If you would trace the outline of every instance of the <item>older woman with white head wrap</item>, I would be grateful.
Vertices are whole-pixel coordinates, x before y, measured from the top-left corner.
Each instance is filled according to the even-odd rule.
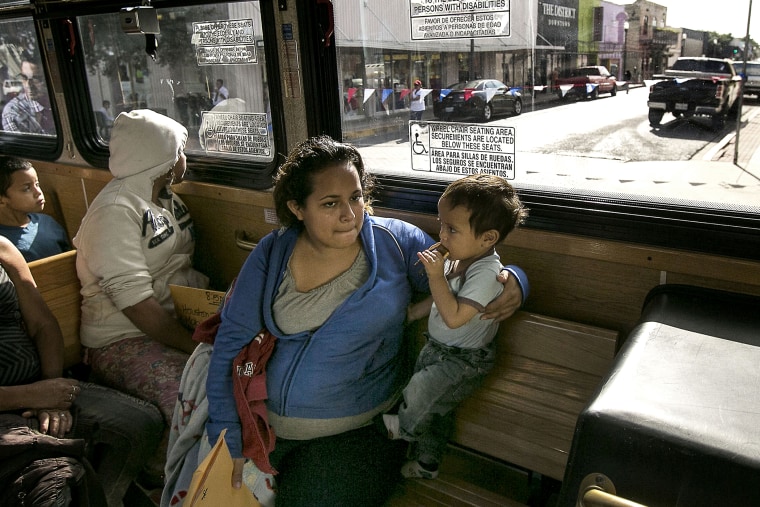
[[[174,120],[150,110],[135,110],[119,115],[114,122],[110,142],[109,168],[115,178],[109,182],[91,204],[74,239],[74,245],[77,250],[77,269],[82,288],[81,340],[86,349],[86,360],[99,381],[158,405],[168,425],[171,419],[180,379],[188,355],[195,347],[190,334],[175,317],[169,284],[206,287],[209,279],[192,268],[194,245],[194,227],[187,208],[180,198],[171,191],[170,185],[181,181],[186,171],[186,159],[183,151],[187,137],[187,130]]]

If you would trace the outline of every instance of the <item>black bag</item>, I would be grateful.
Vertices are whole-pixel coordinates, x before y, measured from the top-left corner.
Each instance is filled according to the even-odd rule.
[[[82,439],[60,439],[34,431],[28,425],[25,418],[11,414],[1,414],[0,419],[0,461],[3,465],[0,469],[0,506],[39,506],[70,505],[84,507],[98,507],[106,505],[106,499],[100,483],[93,469],[85,457],[86,442]]]

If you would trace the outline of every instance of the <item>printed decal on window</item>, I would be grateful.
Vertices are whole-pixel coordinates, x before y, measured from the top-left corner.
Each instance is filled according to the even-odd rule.
[[[257,57],[252,18],[238,20],[223,20],[204,22],[193,22],[192,44],[196,47],[196,54],[198,65],[228,65],[251,64],[257,63]]]

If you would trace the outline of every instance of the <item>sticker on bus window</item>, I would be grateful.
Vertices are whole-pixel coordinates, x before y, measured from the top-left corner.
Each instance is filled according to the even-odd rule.
[[[272,149],[269,133],[271,128],[266,113],[249,113],[204,111],[202,115],[201,127],[199,131],[200,144],[206,152],[215,152],[266,157],[271,157]]]
[[[412,121],[409,125],[412,170],[446,174],[462,175],[477,174],[492,174],[510,180],[515,179],[515,127],[490,126],[479,124],[436,122],[418,122]]]
[[[224,20],[201,22],[194,22],[191,42],[196,48],[196,56],[198,65],[224,65],[253,64],[257,63],[257,57],[252,18],[238,20]]]
[[[499,37],[507,37],[511,36],[510,19],[510,0],[410,0],[411,40],[420,40]]]

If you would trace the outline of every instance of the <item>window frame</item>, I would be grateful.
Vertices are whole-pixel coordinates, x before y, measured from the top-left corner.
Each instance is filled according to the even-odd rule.
[[[616,241],[752,260],[760,260],[760,217],[757,213],[701,207],[696,203],[685,201],[679,205],[651,200],[633,200],[620,196],[554,190],[525,186],[516,188],[519,196],[529,210],[529,216],[523,228]],[[446,186],[445,182],[424,181],[417,178],[377,176],[375,206],[437,215],[437,201]]]
[[[84,159],[95,167],[108,169],[108,146],[99,140],[93,106],[89,96],[84,56],[81,46],[82,37],[78,29],[77,17],[83,15],[118,13],[120,8],[130,6],[122,2],[107,1],[99,4],[72,5],[60,6],[52,3],[49,9],[39,17],[43,24],[49,24],[54,40],[68,42],[68,22],[73,23],[75,52],[67,58],[66,65],[59,65],[64,97],[71,122],[81,128],[72,131],[73,140]],[[272,184],[272,178],[280,162],[277,153],[285,152],[285,124],[282,112],[282,91],[278,60],[273,4],[270,0],[260,0],[263,37],[265,41],[273,41],[264,45],[268,89],[272,115],[272,129],[274,157],[270,163],[254,162],[220,156],[208,156],[188,152],[188,169],[185,180],[252,189],[269,189]],[[227,1],[191,1],[155,1],[151,5],[157,9],[233,2]],[[59,52],[59,63],[66,57]]]
[[[703,203],[688,201],[681,202],[643,197],[639,199],[613,193],[594,193],[518,184],[516,190],[530,212],[524,228],[567,234],[717,255],[728,256],[760,261],[760,214],[757,210],[708,207]],[[375,205],[396,210],[437,214],[437,202],[447,183],[425,180],[421,177],[376,175],[377,183]],[[318,68],[329,68],[332,72],[319,74],[326,82],[312,83],[316,76],[304,71],[306,96],[332,90],[340,90],[337,68],[337,51],[333,36],[330,46],[318,48],[320,29],[314,29],[313,25],[321,27],[324,22],[313,1],[299,0],[299,16],[303,3],[307,27],[301,26],[302,34],[308,33],[309,39],[301,42],[302,62],[314,62]],[[344,139],[340,120],[341,108],[337,94],[333,92],[336,105],[329,111],[325,102],[316,102],[308,107],[319,118],[335,117],[335,122],[330,121],[316,128],[310,123],[309,136],[327,133],[337,139]],[[317,23],[310,23],[308,19],[319,19]]]
[[[0,6],[0,22],[12,21],[27,18],[31,19],[34,24],[38,45],[38,50],[43,61],[42,69],[44,73],[48,91],[50,95],[50,106],[56,130],[56,136],[46,136],[28,135],[21,133],[8,133],[0,128],[0,142],[3,147],[3,152],[10,155],[27,156],[34,152],[34,158],[49,161],[58,159],[63,151],[62,128],[58,108],[54,99],[55,91],[55,84],[52,78],[53,73],[48,67],[44,57],[45,49],[42,43],[45,39],[36,18],[33,6],[28,3],[18,3]]]

